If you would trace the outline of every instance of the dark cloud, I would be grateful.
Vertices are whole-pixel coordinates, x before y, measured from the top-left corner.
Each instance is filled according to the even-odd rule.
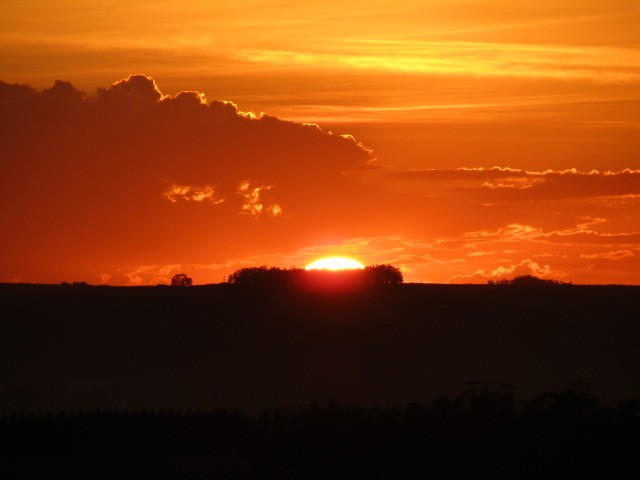
[[[14,133],[3,138],[2,146],[9,163],[26,165],[31,170],[45,169],[51,171],[81,170],[83,179],[98,176],[101,183],[110,181],[144,183],[159,194],[167,187],[160,182],[184,184],[209,184],[227,192],[234,191],[241,180],[274,183],[283,191],[306,183],[305,189],[313,188],[321,180],[336,176],[370,159],[370,154],[352,138],[326,132],[315,126],[283,121],[271,116],[241,112],[231,101],[207,101],[203,94],[191,91],[181,92],[174,96],[164,96],[151,78],[141,75],[133,75],[106,88],[99,88],[95,96],[87,96],[67,82],[57,81],[54,86],[39,93],[27,86],[0,83],[0,120],[3,130]],[[49,178],[56,183],[74,179],[68,177],[54,178]]]
[[[283,177],[283,172],[290,174],[309,169],[332,174],[351,168],[369,159],[371,155],[350,137],[332,134],[312,125],[304,125],[280,120],[274,117],[241,112],[231,101],[214,101],[207,103],[203,94],[191,91],[181,92],[174,96],[164,96],[151,78],[141,75],[133,75],[106,88],[99,88],[95,96],[87,96],[67,82],[57,81],[53,87],[40,93],[27,86],[0,83],[0,101],[3,108],[8,104],[20,109],[21,117],[30,120],[33,126],[31,134],[44,142],[60,120],[61,101],[65,101],[78,109],[75,118],[66,124],[67,138],[59,138],[59,142],[76,142],[88,137],[92,146],[99,147],[109,144],[112,151],[120,144],[125,151],[132,151],[154,161],[144,162],[140,157],[136,161],[154,169],[159,173],[175,171],[175,166],[182,170],[197,163],[199,175],[206,175],[243,178],[256,175]],[[6,138],[4,148],[19,151],[24,145],[17,139]],[[13,123],[5,107],[0,113],[3,127]],[[47,153],[51,161],[61,162],[65,158],[56,158],[54,149]],[[43,149],[53,146],[45,143]],[[97,149],[93,155],[102,153]]]
[[[86,97],[85,93],[80,90],[75,88],[70,82],[57,80],[51,88],[42,91],[42,97],[62,103],[62,102],[73,103],[79,102],[85,99]]]
[[[0,79],[0,102],[8,102],[17,97],[32,96],[37,95],[37,91],[31,87],[26,85],[18,84],[10,84],[6,83]]]
[[[319,222],[330,219],[340,205],[344,210],[354,181],[343,173],[369,161],[372,155],[351,137],[330,133],[314,125],[305,125],[240,110],[233,102],[220,100],[208,101],[202,92],[184,91],[172,96],[163,95],[153,79],[142,75],[133,75],[89,96],[68,82],[57,81],[52,87],[39,92],[30,87],[0,82],[0,148],[3,174],[0,179],[1,229],[13,234],[2,236],[3,262],[11,271],[6,279],[29,274],[18,258],[33,257],[33,268],[44,261],[90,265],[95,257],[116,257],[123,262],[180,262],[178,251],[184,252],[183,240],[187,234],[194,252],[206,252],[208,245],[214,253],[205,260],[217,262],[238,254],[241,236],[256,237],[261,241],[244,239],[248,251],[257,249],[259,243],[285,242],[293,224],[276,231],[255,225],[282,222],[283,217]],[[251,191],[239,192],[239,184],[250,184]],[[148,253],[147,259],[134,259],[138,251]],[[258,218],[259,222],[249,221],[247,212]]]

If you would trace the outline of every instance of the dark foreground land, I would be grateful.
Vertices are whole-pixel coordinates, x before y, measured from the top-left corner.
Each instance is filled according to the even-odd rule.
[[[0,285],[0,464],[7,478],[34,477],[57,471],[84,478],[168,476],[172,478],[343,478],[399,478],[415,470],[442,478],[548,478],[594,472],[605,478],[639,478],[638,401],[640,394],[640,287],[554,285],[524,288],[513,286],[450,286],[405,284],[322,291],[230,285],[128,288],[73,286]]]
[[[640,287],[575,286],[565,285],[534,288],[507,286],[450,286],[411,284],[382,286],[348,290],[308,291],[285,288],[257,288],[227,284],[197,287],[111,287],[0,285],[0,413],[77,411],[89,409],[198,409],[229,408],[256,414],[264,409],[306,407],[310,402],[324,403],[330,399],[340,403],[382,407],[429,401],[440,395],[459,395],[469,380],[512,385],[517,395],[526,399],[546,391],[562,391],[575,381],[591,382],[591,390],[606,404],[640,396]]]
[[[440,397],[429,404],[409,404],[405,407],[383,410],[341,406],[332,404],[293,415],[266,413],[252,417],[232,411],[186,412],[89,412],[43,416],[13,416],[0,420],[0,477],[5,478],[39,478],[126,479],[130,478],[313,479],[403,479],[407,478],[470,479],[578,479],[583,478],[640,479],[640,422],[638,402],[627,401],[614,408],[599,407],[591,397],[575,392],[545,394],[526,402],[515,402],[511,394],[492,391],[471,390],[452,400]]]

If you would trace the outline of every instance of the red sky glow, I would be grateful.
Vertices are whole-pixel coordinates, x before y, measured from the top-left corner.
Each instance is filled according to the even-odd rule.
[[[557,3],[489,1],[380,1],[303,4],[246,0],[214,2],[187,0],[178,5],[150,0],[131,3],[117,0],[97,6],[78,1],[59,2],[7,0],[0,5],[0,205],[0,282],[56,283],[70,281],[117,285],[156,285],[184,271],[198,284],[218,282],[238,268],[261,265],[302,267],[323,256],[348,256],[366,265],[388,263],[400,268],[408,282],[479,283],[526,274],[575,283],[640,284],[640,4],[635,1],[568,0]]]

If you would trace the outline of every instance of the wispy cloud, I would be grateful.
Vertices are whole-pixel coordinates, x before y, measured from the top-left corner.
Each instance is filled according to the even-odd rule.
[[[602,82],[632,82],[640,79],[640,68],[637,61],[639,52],[634,48],[586,47],[562,45],[501,43],[461,41],[433,41],[345,39],[334,44],[324,44],[321,50],[276,50],[246,49],[239,53],[239,58],[249,62],[289,65],[297,64],[323,68],[350,68],[360,70],[382,70],[406,73],[441,75],[457,75],[521,77],[567,79],[583,79]]]
[[[630,257],[635,256],[635,253],[629,250],[618,250],[612,251],[590,254],[586,254],[580,255],[581,258],[590,259],[604,259],[611,260],[615,261],[624,259]]]
[[[282,215],[282,207],[277,203],[265,203],[263,199],[264,193],[268,192],[276,187],[272,185],[268,185],[256,187],[252,187],[250,183],[244,180],[239,186],[238,191],[244,199],[241,208],[242,213],[250,215],[255,217],[264,215],[274,217]]]
[[[609,197],[635,195],[640,195],[640,169],[625,169],[618,171],[602,171],[594,170],[587,172],[580,171],[574,168],[559,170],[531,171],[507,167],[475,168],[460,167],[455,169],[417,169],[389,174],[392,179],[421,182],[421,187],[426,193],[432,189],[442,195],[453,196],[460,196],[493,201],[538,200]]]
[[[223,198],[218,197],[214,187],[209,185],[199,186],[195,186],[174,184],[166,189],[163,194],[170,202],[175,203],[179,201],[188,201],[216,204],[220,204],[224,202]]]

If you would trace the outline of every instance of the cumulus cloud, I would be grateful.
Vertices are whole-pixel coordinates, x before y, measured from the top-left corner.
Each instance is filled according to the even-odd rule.
[[[319,127],[282,120],[269,115],[242,111],[231,100],[208,100],[204,93],[189,90],[167,96],[150,76],[133,75],[91,93],[82,92],[64,80],[41,92],[29,86],[0,82],[0,159],[3,173],[0,177],[0,229],[13,233],[0,239],[2,274],[0,281],[43,270],[42,264],[57,259],[38,279],[55,282],[69,277],[74,265],[87,266],[87,274],[99,281],[99,274],[111,272],[117,265],[138,264],[217,262],[236,257],[243,248],[253,255],[258,245],[291,241],[295,236],[295,221],[313,216],[326,218],[339,206],[350,208],[338,194],[358,182],[344,174],[371,160],[371,153],[349,135],[334,134]],[[277,230],[269,230],[267,221],[248,226],[247,217],[282,218],[283,208],[291,222]],[[247,182],[246,191],[238,192],[240,182]]]
[[[351,137],[326,132],[318,127],[280,120],[270,115],[241,112],[233,102],[221,100],[207,101],[203,93],[192,91],[180,92],[173,96],[163,94],[152,78],[142,75],[132,75],[105,88],[99,88],[95,95],[87,95],[74,88],[70,83],[58,81],[52,88],[39,92],[27,86],[8,84],[0,81],[0,119],[3,127],[14,128],[17,120],[22,120],[19,136],[5,138],[3,147],[23,153],[25,136],[39,141],[48,162],[58,165],[69,161],[68,155],[60,159],[54,147],[64,147],[75,142],[75,154],[86,162],[85,167],[98,163],[126,161],[128,167],[144,166],[154,173],[181,173],[185,176],[210,177],[213,173],[223,179],[235,178],[235,182],[245,178],[291,179],[294,174],[304,175],[311,171],[324,176],[342,172],[370,159],[370,153]],[[69,108],[74,110],[73,118],[63,115]]]
[[[128,279],[127,284],[136,286],[143,285],[168,283],[173,274],[177,273],[182,269],[182,265],[176,264],[174,265],[146,265],[138,266],[131,270],[123,273],[123,275]]]
[[[152,78],[142,75],[132,75],[127,78],[116,82],[108,88],[98,88],[96,97],[100,101],[110,103],[135,107],[139,104],[155,104],[163,98],[163,95]]]
[[[477,269],[474,273],[465,275],[457,275],[450,278],[448,283],[486,283],[491,280],[493,281],[497,280],[510,279],[520,276],[527,275],[531,275],[539,278],[554,279],[564,278],[564,273],[554,273],[549,265],[542,265],[532,260],[527,258],[516,264],[506,265],[500,265],[490,271],[486,271],[483,269]]]

